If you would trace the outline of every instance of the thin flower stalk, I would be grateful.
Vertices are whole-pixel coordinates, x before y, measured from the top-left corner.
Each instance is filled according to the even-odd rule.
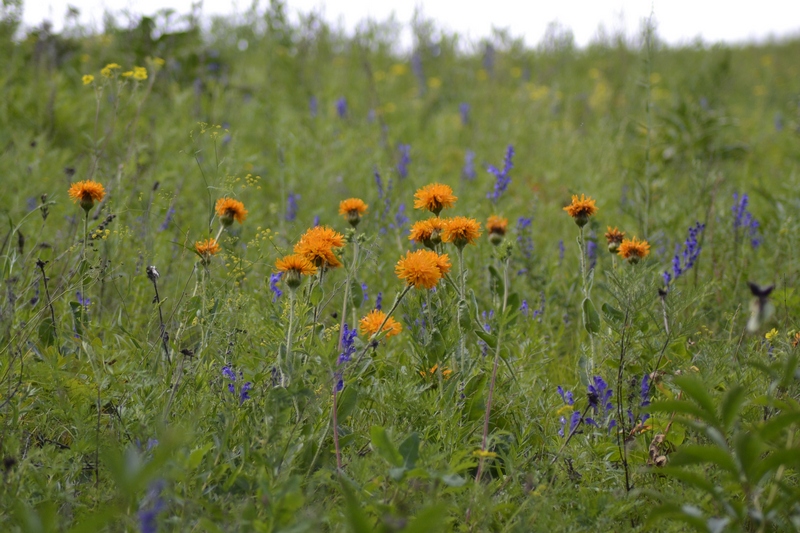
[[[353,260],[350,269],[347,270],[347,274],[345,284],[344,296],[342,304],[340,330],[338,346],[340,350],[342,346],[342,341],[343,331],[349,297],[350,285],[355,276],[359,258],[359,243],[357,234],[353,234]]]
[[[509,258],[505,258],[503,262],[503,271],[504,287],[500,318],[500,322],[497,335],[496,346],[490,383],[487,399],[484,421],[482,440],[481,447],[481,452],[486,452],[489,428],[489,424],[493,398],[496,383],[496,379],[502,345],[503,335],[506,322],[505,318],[507,309],[509,277],[508,274],[509,262]],[[478,468],[475,479],[476,483],[480,483],[484,465],[485,458],[485,454],[481,454]]]

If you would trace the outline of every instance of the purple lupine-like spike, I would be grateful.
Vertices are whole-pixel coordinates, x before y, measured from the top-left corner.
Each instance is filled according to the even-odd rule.
[[[593,270],[595,268],[597,261],[597,245],[596,241],[592,240],[588,240],[587,243],[586,252],[587,258],[589,262],[589,270]]]
[[[397,165],[398,176],[399,175],[401,179],[408,177],[408,166],[411,160],[410,156],[411,144],[401,144],[397,147],[400,153],[400,159]]]
[[[348,326],[345,322],[342,337],[342,351],[338,357],[337,364],[340,365],[349,361],[350,361],[356,350],[354,342],[357,335],[357,330],[354,328],[350,330]]]
[[[296,219],[298,208],[297,200],[301,199],[301,195],[290,192],[287,198],[287,204],[285,218],[286,222],[292,222]]]
[[[470,103],[462,102],[459,106],[459,111],[461,119],[462,125],[467,126],[469,123]]]
[[[273,302],[277,301],[283,294],[282,290],[277,285],[280,280],[282,276],[283,272],[278,272],[270,275],[269,282],[269,287],[273,294]]]
[[[382,297],[382,292],[378,292],[376,299],[375,309],[380,310],[382,309],[382,301],[383,295]]]
[[[252,389],[252,382],[247,382],[243,384],[243,385],[239,394],[239,402],[241,406],[245,400],[250,399],[249,391]]]
[[[309,100],[309,110],[311,118],[315,118],[317,116],[318,112],[318,101],[316,97],[312,95]]]
[[[513,145],[509,145],[505,155],[503,169],[500,170],[492,165],[487,166],[487,171],[495,176],[496,180],[492,192],[487,193],[487,198],[491,199],[493,202],[497,202],[499,198],[507,189],[511,182],[511,179],[509,175],[513,167],[513,163],[514,149]]]
[[[464,167],[462,171],[462,177],[467,180],[474,180],[476,176],[475,163],[475,153],[468,149],[465,153]]]
[[[368,295],[368,285],[364,282],[362,282],[361,285],[363,299],[362,300],[363,302],[367,302],[369,298]]]
[[[336,108],[338,116],[343,119],[346,118],[348,111],[348,106],[346,98],[343,96],[336,100]]]

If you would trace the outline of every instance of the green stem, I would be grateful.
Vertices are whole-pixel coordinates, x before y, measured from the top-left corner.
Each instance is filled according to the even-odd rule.
[[[357,267],[359,254],[359,246],[357,238],[357,235],[354,235],[354,250],[353,261],[350,269],[348,269],[345,285],[345,291],[342,306],[338,347],[341,351],[344,331],[345,320],[351,282],[354,278]]]
[[[289,294],[289,320],[287,329],[286,350],[286,355],[287,361],[291,361],[292,351],[292,343],[293,327],[295,308],[295,289],[290,289]],[[277,364],[280,377],[280,386],[285,388],[286,382],[279,350]]]
[[[485,453],[487,446],[490,416],[494,392],[502,345],[502,338],[505,326],[505,316],[507,307],[509,278],[508,277],[508,258],[504,262],[504,285],[503,298],[500,316],[500,323],[498,331],[496,347],[490,384],[487,400],[482,437],[481,451]],[[478,484],[481,479],[485,458],[483,454],[481,456],[475,480]]]
[[[459,335],[458,365],[454,365],[453,371],[456,372],[458,368],[464,367],[466,346],[466,331],[463,331],[461,325],[462,321],[463,305],[465,301],[465,271],[463,255],[463,247],[458,247],[457,250],[459,261],[460,274],[459,281],[459,300],[457,310],[457,315]]]

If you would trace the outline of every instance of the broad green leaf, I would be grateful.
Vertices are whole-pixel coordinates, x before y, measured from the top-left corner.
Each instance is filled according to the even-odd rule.
[[[374,530],[362,508],[356,496],[346,480],[342,479],[340,483],[345,500],[345,515],[351,530],[354,533],[372,533]]]
[[[600,318],[594,305],[590,299],[585,298],[582,305],[584,326],[587,331],[591,334],[597,334],[600,330]]]
[[[344,388],[342,392],[337,395],[337,418],[340,423],[346,419],[347,417],[351,415],[356,406],[358,398],[358,392],[356,386],[351,385]]]
[[[622,323],[624,319],[624,313],[605,302],[601,307],[604,317],[608,323]]]
[[[489,333],[483,330],[475,329],[474,331],[477,336],[482,340],[491,348],[495,348],[497,344],[497,338]]]
[[[681,448],[672,458],[671,464],[674,466],[680,466],[713,463],[733,476],[738,477],[738,469],[734,458],[727,452],[715,446],[709,446],[689,445]]]
[[[413,432],[399,445],[399,451],[403,458],[404,467],[408,469],[412,469],[416,466],[416,462],[419,457],[419,450],[420,442],[418,432]]]
[[[725,396],[720,406],[720,416],[723,429],[727,430],[731,429],[733,423],[741,407],[745,401],[745,391],[743,387],[739,386],[734,386]]]
[[[392,465],[396,467],[402,467],[404,463],[403,457],[391,441],[388,436],[385,429],[379,426],[372,426],[370,430],[371,442],[376,452],[385,459]]]

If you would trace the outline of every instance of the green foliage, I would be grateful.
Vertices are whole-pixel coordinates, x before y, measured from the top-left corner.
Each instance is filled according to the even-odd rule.
[[[467,53],[463,41],[419,16],[413,21],[414,49],[398,52],[400,24],[367,23],[356,36],[346,36],[310,14],[293,23],[282,1],[203,30],[196,15],[155,14],[95,35],[76,27],[57,35],[42,27],[17,40],[20,2],[8,1],[0,16],[0,145],[4,171],[0,241],[0,505],[0,531],[125,531],[143,529],[145,518],[159,531],[683,531],[780,531],[800,528],[798,481],[798,297],[797,219],[798,40],[739,47],[663,47],[651,29],[640,47],[618,36],[578,50],[568,31],[555,25],[536,50],[500,31]],[[394,267],[409,248],[408,226],[431,215],[412,208],[416,189],[435,180],[450,185],[459,200],[440,216],[506,217],[507,233],[464,247],[464,272],[452,243],[436,246],[452,263],[435,290],[404,290]],[[288,254],[316,219],[348,237],[335,253],[344,266],[303,277],[290,304],[287,274],[277,279],[275,260]],[[358,333],[346,358],[339,339],[378,304],[403,327],[399,335]],[[704,224],[697,263],[665,287],[661,277],[697,220]],[[608,225],[650,242],[650,254],[634,265],[608,251],[602,235]],[[768,299],[775,313],[754,334],[745,331],[752,299],[746,282],[777,285]],[[66,194],[70,184],[89,178],[105,185],[105,197],[86,212]],[[761,245],[731,220],[732,193],[747,193]],[[508,144],[516,148],[508,191],[491,200],[495,179],[484,167],[501,161]],[[581,231],[562,209],[573,193],[592,196],[598,208]],[[249,217],[222,229],[214,203],[223,196],[243,201]],[[370,205],[355,231],[337,211],[338,202],[354,196]],[[220,251],[204,258],[193,243],[217,237]],[[401,144],[411,145],[406,178],[400,174]]]

